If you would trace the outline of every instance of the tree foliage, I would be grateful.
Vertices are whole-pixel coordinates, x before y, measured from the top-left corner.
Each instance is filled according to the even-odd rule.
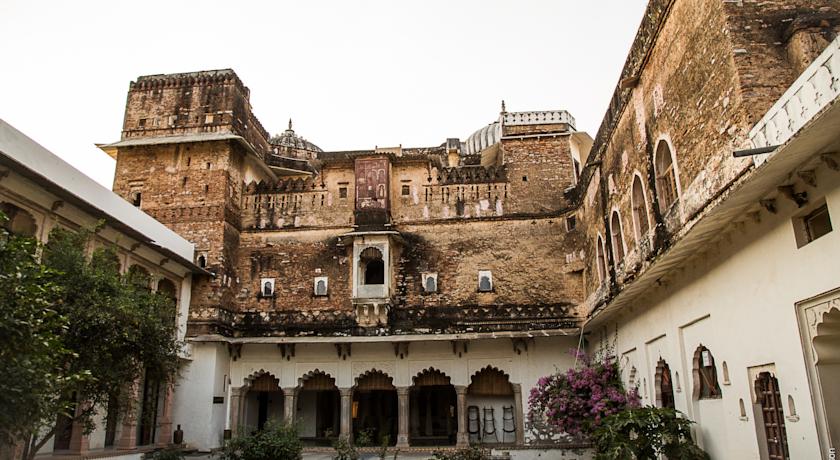
[[[64,372],[62,365],[75,356],[61,339],[68,329],[69,321],[58,304],[64,290],[54,282],[55,274],[40,263],[37,256],[38,245],[34,239],[15,236],[0,227],[0,338],[0,398],[0,443],[8,445],[37,429],[42,421],[68,409],[60,395],[87,376]],[[0,221],[5,220],[5,216],[0,215]]]
[[[683,417],[681,413],[673,409],[648,406],[648,407],[628,409],[606,417],[594,432],[592,438],[596,448],[596,460],[623,460],[627,459],[650,460],[659,459],[661,454],[670,459],[705,460],[710,457],[694,443],[690,432],[691,421]]]
[[[132,409],[134,396],[130,384],[145,378],[161,384],[171,381],[177,368],[179,345],[175,340],[176,312],[171,300],[150,291],[148,280],[139,280],[133,275],[121,275],[114,248],[100,247],[87,256],[95,233],[85,230],[76,232],[58,229],[51,232],[48,245],[39,247],[34,241],[5,233],[0,251],[0,289],[2,293],[1,339],[2,375],[12,377],[1,379],[2,411],[0,432],[9,440],[25,441],[24,456],[30,458],[53,436],[57,414],[64,414],[91,430],[93,418],[97,410],[104,411],[109,404],[117,404],[124,413]]]

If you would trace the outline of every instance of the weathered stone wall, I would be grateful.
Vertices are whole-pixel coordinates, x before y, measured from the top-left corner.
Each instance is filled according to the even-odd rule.
[[[549,304],[574,305],[582,301],[583,291],[579,230],[567,231],[564,218],[527,219],[418,224],[397,227],[404,242],[394,248],[396,265],[391,283],[397,288],[396,304],[405,307],[449,307],[483,305],[530,305]],[[244,233],[238,270],[241,280],[237,301],[240,310],[352,310],[352,255],[349,247],[340,245],[338,236],[351,230],[346,228],[341,230],[297,230]],[[439,292],[432,294],[423,293],[421,275],[426,272],[438,273]],[[478,270],[492,270],[494,285],[493,292],[478,292]],[[271,298],[260,298],[260,278],[275,278],[277,295]],[[329,296],[316,298],[313,291],[314,279],[319,276],[329,276]]]
[[[506,202],[506,212],[531,214],[561,211],[569,209],[572,203],[565,197],[565,191],[575,184],[573,159],[571,152],[569,134],[543,134],[538,137],[528,137],[504,139],[502,143],[503,160],[509,180],[509,191]],[[509,129],[517,129],[517,134],[541,133],[543,126],[514,126]]]
[[[146,137],[211,133],[233,133],[241,136],[255,149],[255,153],[261,157],[269,150],[267,132],[252,113],[249,98],[249,91],[233,71],[227,69],[179,74],[143,76],[131,84],[127,99],[123,130],[123,139]]]
[[[193,299],[196,305],[229,305],[232,301],[231,289],[235,289],[237,275],[235,270],[238,257],[240,219],[241,174],[245,150],[237,144],[229,141],[125,147],[119,149],[113,191],[131,202],[140,193],[140,208],[194,244],[196,248],[196,261],[203,256],[208,268],[216,274],[216,278],[200,279],[194,285]]]

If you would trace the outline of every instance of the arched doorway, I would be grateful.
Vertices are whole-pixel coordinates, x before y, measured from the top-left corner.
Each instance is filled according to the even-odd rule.
[[[409,422],[410,434],[410,444],[418,446],[429,445],[454,445],[456,441],[457,427],[457,396],[454,386],[450,383],[450,378],[438,370],[431,368],[420,373],[414,377],[410,393],[410,418]]]
[[[283,393],[279,385],[279,379],[275,378],[272,374],[265,372],[255,377],[251,382],[244,399],[244,426],[247,431],[256,430],[262,430],[268,422],[274,420],[278,421],[283,419],[283,406],[284,402]]]
[[[487,366],[472,376],[470,384],[467,389],[466,403],[467,407],[467,431],[471,443],[495,444],[500,443],[516,443],[516,428],[519,421],[515,420],[515,409],[514,391],[508,375],[496,368]]]
[[[333,439],[337,437],[340,432],[340,393],[335,383],[335,379],[321,371],[314,371],[301,378],[298,392],[296,421],[298,419],[300,437],[309,444],[320,445],[330,445]]]
[[[830,446],[840,446],[840,387],[837,383],[840,379],[840,299],[835,299],[818,306],[814,309],[823,306],[824,312],[818,312],[814,316],[821,319],[816,326],[815,331],[811,331],[812,337],[814,370],[811,385],[817,411],[818,422],[825,427],[823,436],[827,436],[826,444]],[[811,358],[811,354],[807,352],[806,357]]]
[[[398,421],[397,393],[391,377],[380,371],[374,370],[366,373],[357,378],[353,391],[352,402],[352,431],[356,445],[361,445],[363,439],[369,439],[371,444],[379,446],[387,441],[387,445],[396,445]]]

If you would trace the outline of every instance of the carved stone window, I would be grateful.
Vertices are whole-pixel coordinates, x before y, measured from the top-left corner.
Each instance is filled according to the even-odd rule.
[[[722,392],[718,382],[718,378],[714,358],[711,352],[706,347],[701,344],[695,351],[693,361],[694,399],[718,399],[722,397]]]
[[[487,270],[480,270],[478,276],[478,292],[491,292],[493,289],[493,284],[492,275],[491,271]]]
[[[422,273],[423,289],[423,293],[436,293],[438,290],[437,273]]]
[[[319,297],[328,296],[328,277],[316,277],[314,281],[314,295]]]
[[[339,190],[339,198],[344,199],[346,199],[348,195],[348,191],[347,187],[340,187]]]
[[[678,193],[675,169],[674,167],[672,153],[666,141],[661,140],[657,146],[655,154],[655,161],[656,185],[660,212],[665,215],[678,197]]]
[[[262,278],[260,281],[260,297],[274,297],[275,293],[275,278]]]

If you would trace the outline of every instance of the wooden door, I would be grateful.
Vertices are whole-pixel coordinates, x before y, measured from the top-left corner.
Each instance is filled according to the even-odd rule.
[[[772,460],[784,460],[789,458],[783,409],[779,390],[778,381],[770,372],[761,372],[755,383],[755,389],[757,401],[760,406],[766,435],[768,456]]]

